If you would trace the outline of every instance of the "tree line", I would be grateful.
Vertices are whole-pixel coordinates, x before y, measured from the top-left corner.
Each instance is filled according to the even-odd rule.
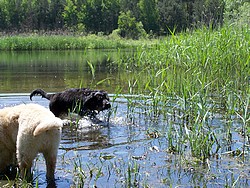
[[[137,38],[148,35],[152,35],[156,36],[168,34],[172,31],[178,32],[203,25],[215,27],[223,24],[225,9],[225,0],[135,0],[49,0],[0,0],[0,31],[10,32],[13,31],[23,32],[42,31],[68,31],[86,34],[92,33],[96,34],[100,33],[105,34],[109,34],[116,31],[121,37]]]

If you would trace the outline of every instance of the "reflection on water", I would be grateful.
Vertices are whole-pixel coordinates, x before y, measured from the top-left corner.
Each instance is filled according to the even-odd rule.
[[[0,89],[1,93],[12,93],[29,92],[36,88],[42,88],[46,91],[52,92],[57,91],[61,91],[66,88],[81,87],[79,86],[90,87],[103,80],[108,78],[110,80],[97,87],[108,88],[110,93],[116,88],[117,84],[121,84],[121,80],[120,76],[116,71],[112,71],[114,68],[112,62],[117,60],[125,53],[131,53],[131,52],[92,50],[86,51],[40,51],[8,52],[0,52]],[[92,64],[95,69],[94,76],[88,63]]]

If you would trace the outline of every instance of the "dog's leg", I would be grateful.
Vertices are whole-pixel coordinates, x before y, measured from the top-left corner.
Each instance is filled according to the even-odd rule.
[[[22,160],[19,160],[18,165],[19,163],[20,172],[20,176],[22,179],[26,179],[28,181],[32,181],[31,166],[32,168],[32,161],[29,161],[29,163],[26,159],[26,162],[23,158]]]
[[[49,152],[45,152],[43,153],[46,163],[46,175],[47,181],[52,181],[54,180],[54,176],[56,165],[57,156],[57,152],[53,152],[51,151]]]
[[[33,160],[34,160],[37,154],[37,152],[36,151],[29,147],[27,147],[27,140],[25,140],[25,136],[18,134],[17,141],[17,146],[16,153],[18,165],[20,169],[20,175],[22,179],[26,179],[28,181],[32,181],[32,176],[31,169],[33,164]]]

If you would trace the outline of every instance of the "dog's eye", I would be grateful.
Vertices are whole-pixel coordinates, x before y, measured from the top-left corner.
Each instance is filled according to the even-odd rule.
[[[98,95],[98,97],[100,100],[104,98],[103,97],[102,95]]]

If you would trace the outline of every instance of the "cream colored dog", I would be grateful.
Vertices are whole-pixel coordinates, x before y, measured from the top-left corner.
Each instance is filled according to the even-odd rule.
[[[20,106],[12,107],[7,107],[3,109],[0,110],[0,172],[2,172],[6,169],[8,165],[17,163],[16,162],[16,143],[18,131],[18,120],[20,113],[25,106],[26,105],[18,105]]]
[[[13,151],[16,152],[17,159],[18,165],[20,169],[20,174],[22,178],[31,178],[31,168],[34,160],[38,153],[43,153],[46,163],[46,176],[48,180],[53,180],[56,165],[57,153],[60,141],[61,131],[63,124],[62,120],[54,116],[54,114],[47,109],[37,104],[23,104],[14,107],[10,107],[0,110],[0,144],[5,146],[4,147],[0,146],[4,155],[0,157],[0,166],[5,167],[10,164],[13,158]],[[12,159],[10,160],[2,161],[7,158]]]

